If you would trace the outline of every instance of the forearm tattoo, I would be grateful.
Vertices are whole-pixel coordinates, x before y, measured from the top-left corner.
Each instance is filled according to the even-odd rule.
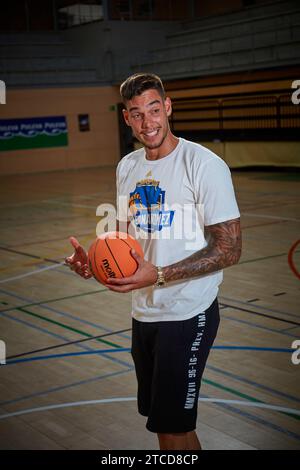
[[[195,277],[217,271],[237,263],[241,254],[241,240],[240,219],[233,219],[225,222],[205,227],[205,235],[208,245],[204,248],[183,260],[163,268],[163,271],[166,281],[171,281]]]

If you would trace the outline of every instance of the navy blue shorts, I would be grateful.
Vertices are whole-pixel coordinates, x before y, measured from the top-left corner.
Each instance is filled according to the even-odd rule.
[[[207,310],[187,320],[177,321],[143,322],[132,319],[132,346],[131,353],[134,361],[138,385],[138,409],[140,414],[148,417],[146,427],[149,431],[157,433],[180,433],[193,431],[196,427],[198,398],[202,376],[210,350],[216,336],[220,320],[218,302],[216,298]]]

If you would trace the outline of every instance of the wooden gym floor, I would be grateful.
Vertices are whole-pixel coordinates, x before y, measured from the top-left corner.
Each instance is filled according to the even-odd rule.
[[[203,378],[198,413],[198,433],[204,449],[300,449],[300,366],[292,363],[292,342],[300,338],[299,293],[300,248],[297,244],[300,230],[299,197],[299,172],[280,172],[234,172],[233,176],[242,216],[243,238],[243,255],[239,264],[225,271],[225,279],[220,292],[221,326]],[[1,200],[0,339],[5,340],[8,356],[130,328],[130,294],[123,295],[109,292],[94,280],[84,281],[60,264],[65,256],[71,253],[68,237],[75,234],[86,248],[95,237],[95,227],[100,218],[95,215],[96,207],[102,202],[114,203],[115,193],[114,168],[107,168],[20,176],[2,177],[0,186]],[[136,380],[129,349],[131,331],[16,358],[0,368],[0,447],[6,449],[158,449],[156,437],[145,429],[145,418],[138,415],[136,407]],[[17,277],[48,267],[52,268],[24,277]]]

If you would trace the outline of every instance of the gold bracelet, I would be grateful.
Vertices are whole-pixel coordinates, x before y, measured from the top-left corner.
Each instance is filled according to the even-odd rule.
[[[166,280],[165,280],[163,272],[163,268],[159,266],[156,266],[157,272],[157,279],[155,283],[155,286],[159,286],[158,287],[162,286],[166,284]]]

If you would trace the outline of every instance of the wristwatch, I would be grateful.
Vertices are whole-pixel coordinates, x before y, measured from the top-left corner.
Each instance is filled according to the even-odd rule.
[[[163,272],[163,268],[159,266],[156,266],[157,272],[157,279],[155,283],[155,286],[159,286],[158,287],[162,286],[166,284],[166,280],[165,280]]]

